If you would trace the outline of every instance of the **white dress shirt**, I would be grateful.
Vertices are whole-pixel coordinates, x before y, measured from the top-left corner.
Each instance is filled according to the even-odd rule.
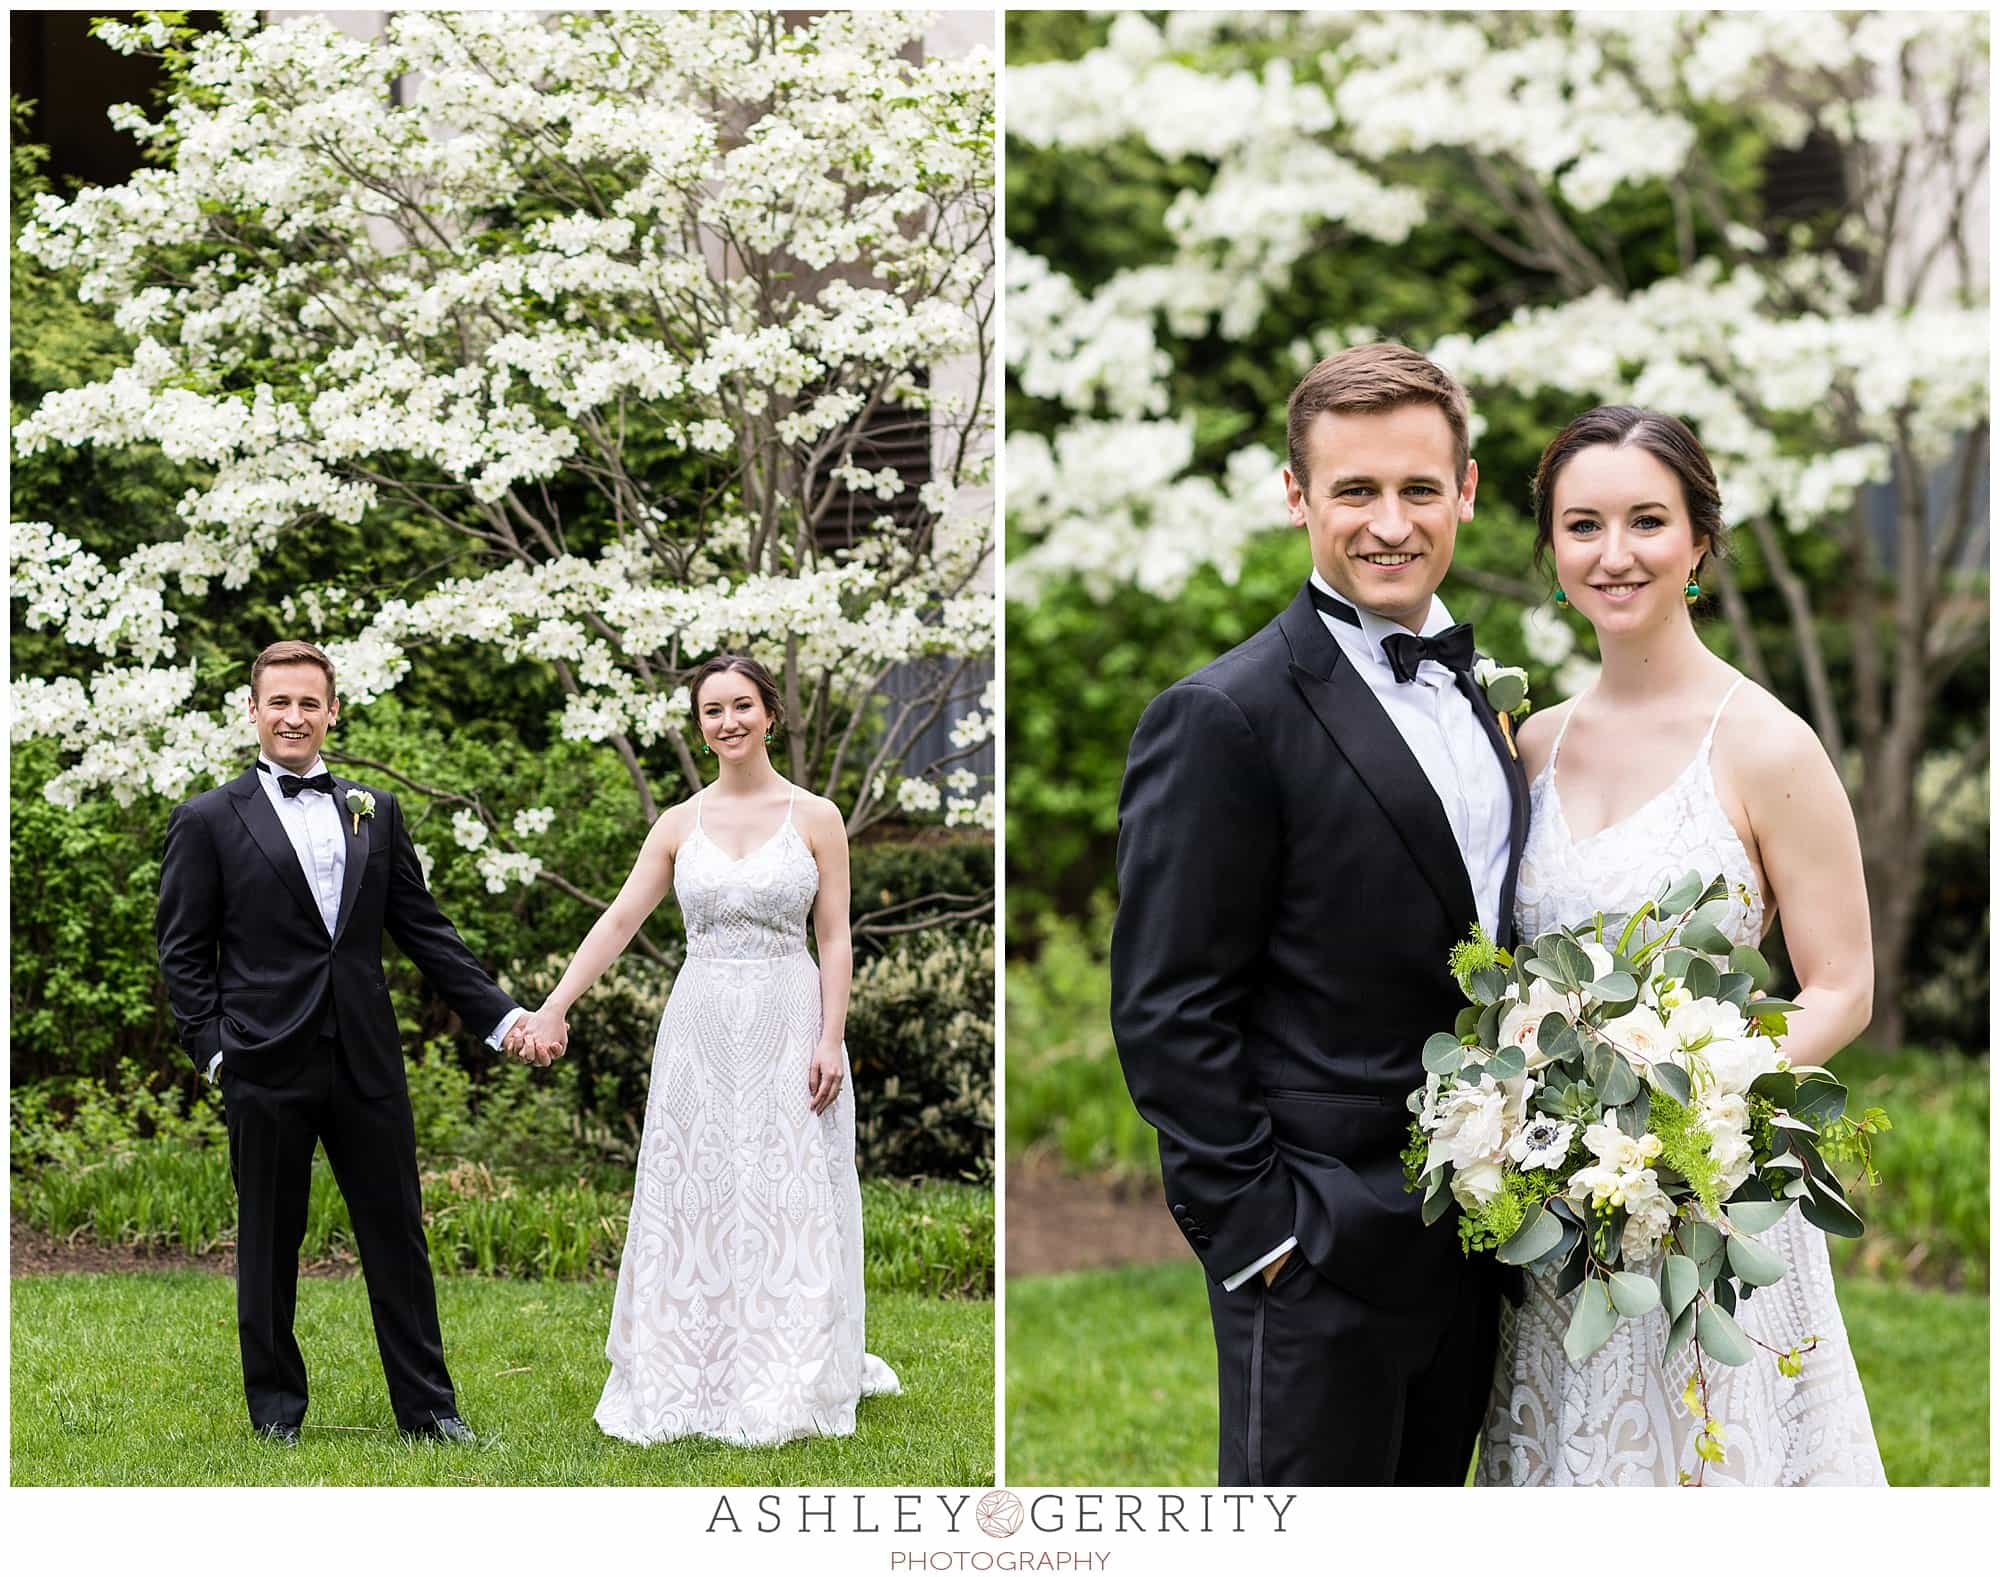
[[[1437,794],[1470,880],[1479,922],[1489,936],[1498,935],[1500,901],[1511,851],[1512,801],[1507,775],[1473,706],[1446,667],[1427,658],[1409,683],[1399,683],[1381,644],[1384,637],[1407,629],[1357,606],[1358,628],[1321,611],[1320,619],[1379,702]],[[1225,1290],[1234,1290],[1297,1243],[1292,1237],[1224,1282]],[[1450,627],[1454,621],[1435,595],[1419,634],[1428,638]],[[1310,581],[1323,593],[1351,606],[1314,570]]]
[[[333,796],[316,789],[304,789],[288,799],[278,781],[280,774],[311,778],[328,770],[319,757],[304,771],[296,774],[260,754],[259,783],[296,853],[330,938],[336,933],[347,857],[347,835],[343,823],[343,810]],[[526,1011],[518,1006],[505,1016],[486,1041],[497,1050],[515,1021]],[[222,1059],[220,1051],[211,1058],[207,1074],[212,1081]]]

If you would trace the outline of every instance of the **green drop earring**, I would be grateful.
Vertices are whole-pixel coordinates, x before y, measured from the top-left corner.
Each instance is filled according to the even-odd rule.
[[[1684,592],[1685,602],[1691,606],[1695,604],[1702,594],[1702,588],[1692,571]]]
[[[1559,585],[1554,592],[1554,603],[1559,608],[1569,607],[1569,601],[1564,590]]]
[[[763,742],[768,745],[772,742],[773,734],[768,731],[763,738]]]

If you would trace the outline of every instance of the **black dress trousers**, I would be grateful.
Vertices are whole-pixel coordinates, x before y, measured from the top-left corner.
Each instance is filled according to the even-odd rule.
[[[1465,1262],[1456,1285],[1435,1303],[1411,1310],[1379,1309],[1325,1279],[1296,1250],[1268,1288],[1260,1271],[1232,1293],[1211,1281],[1209,1291],[1219,1357],[1219,1485],[1228,1486],[1463,1485],[1491,1387],[1498,1323],[1497,1280],[1484,1262]]]
[[[294,1080],[267,1086],[221,1070],[232,1174],[238,1198],[237,1308],[246,1398],[253,1427],[300,1424],[309,1399],[305,1365],[293,1333],[300,1247],[306,1227],[314,1146],[323,1143],[355,1230],[379,1352],[398,1426],[413,1431],[458,1411],[446,1366],[423,1222],[412,1112],[405,1091],[369,1098],[358,1090],[337,1039],[324,1037]]]

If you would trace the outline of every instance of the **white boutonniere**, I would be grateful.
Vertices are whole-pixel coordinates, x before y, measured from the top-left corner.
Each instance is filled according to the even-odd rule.
[[[372,793],[356,789],[350,789],[346,795],[346,803],[352,818],[353,832],[358,835],[360,821],[365,818],[372,819],[376,812],[376,801]]]
[[[1528,696],[1527,676],[1525,670],[1516,666],[1504,666],[1487,657],[1479,657],[1474,664],[1473,677],[1481,689],[1487,703],[1494,711],[1496,722],[1511,754],[1518,760],[1518,750],[1513,737],[1513,720],[1526,718],[1532,709]]]

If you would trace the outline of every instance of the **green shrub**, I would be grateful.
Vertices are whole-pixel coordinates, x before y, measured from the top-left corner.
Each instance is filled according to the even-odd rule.
[[[629,1174],[614,1185],[590,1177],[537,1184],[482,1162],[462,1160],[425,1165],[421,1174],[427,1239],[438,1274],[471,1273],[537,1279],[578,1280],[616,1273],[631,1205]],[[15,1175],[11,1190],[15,1219],[44,1233],[153,1250],[203,1254],[233,1245],[237,1208],[224,1145],[178,1134],[174,1138],[122,1139],[101,1160],[44,1165]],[[919,1292],[938,1297],[990,1297],[994,1283],[994,1211],[991,1190],[953,1183],[909,1184],[873,1178],[863,1185],[865,1266],[869,1290]],[[358,1253],[349,1215],[323,1155],[315,1158],[302,1257],[307,1260],[355,1262]]]
[[[864,841],[850,848],[851,915],[856,934],[856,963],[899,946],[901,933],[870,932],[871,923],[885,926],[908,925],[946,915],[977,915],[983,899],[985,916],[990,918],[996,871],[994,842],[990,835],[933,830],[897,841]]]
[[[1156,1176],[1158,1163],[1155,1135],[1133,1107],[1118,1059],[1109,1021],[1109,906],[1101,904],[1090,925],[1051,919],[1038,928],[1041,944],[1032,961],[1017,960],[1007,967],[1008,1033],[1007,1042],[1008,1156],[1031,1154],[1058,1159],[1065,1169],[1082,1175]]]
[[[992,927],[979,924],[911,934],[897,950],[858,965],[845,1031],[857,1105],[857,1151],[863,1175],[963,1177],[984,1181],[992,1176],[994,1019]]]

